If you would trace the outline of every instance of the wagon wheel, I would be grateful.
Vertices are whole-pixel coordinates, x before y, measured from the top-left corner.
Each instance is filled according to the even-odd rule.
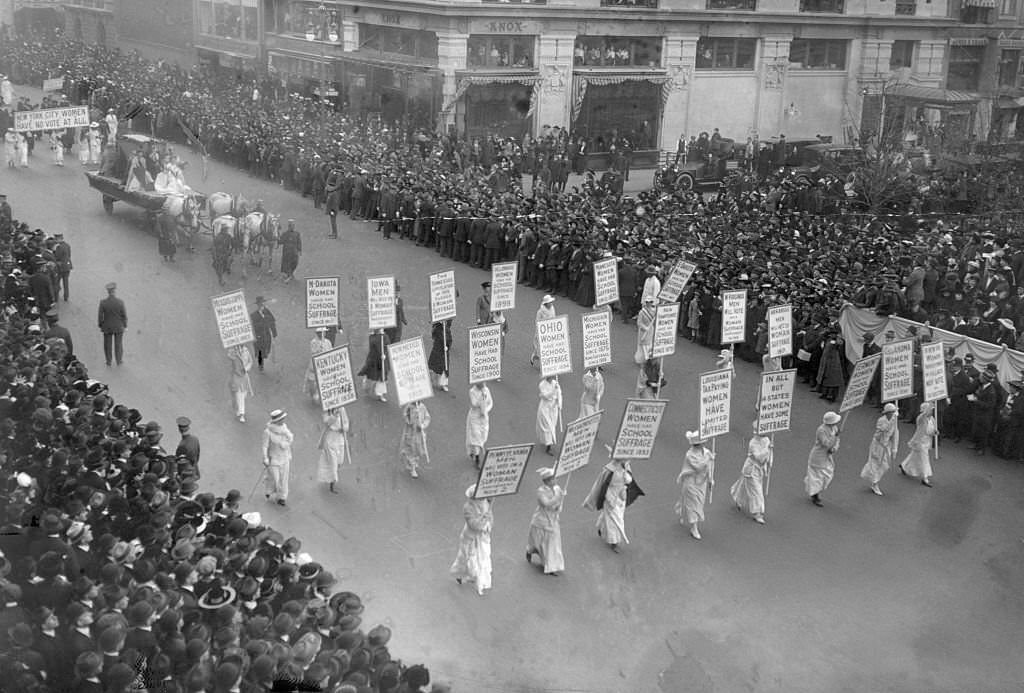
[[[115,199],[106,195],[102,195],[102,201],[103,207],[107,214],[110,215],[113,213],[113,206]]]
[[[678,189],[685,191],[693,190],[695,186],[695,180],[692,174],[688,172],[683,172],[677,180]]]

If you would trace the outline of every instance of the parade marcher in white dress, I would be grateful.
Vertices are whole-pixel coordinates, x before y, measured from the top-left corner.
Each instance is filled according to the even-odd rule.
[[[753,434],[748,444],[747,455],[741,470],[741,476],[730,489],[731,496],[738,508],[749,513],[757,523],[764,524],[766,479],[770,473],[772,461],[772,443],[770,437],[757,433],[757,421],[753,425]]]
[[[600,404],[605,388],[602,372],[600,367],[593,367],[586,370],[582,379],[583,390],[580,399],[580,404],[579,419],[593,414],[600,410]]]
[[[26,168],[29,166],[28,161],[28,155],[29,151],[28,142],[28,137],[32,136],[31,132],[27,134],[20,132],[17,135],[17,149],[19,164],[22,168]]]
[[[565,569],[560,530],[560,514],[566,494],[564,490],[555,483],[555,469],[545,467],[537,470],[543,483],[537,490],[538,506],[532,517],[526,552],[526,560],[531,563],[534,553],[540,557],[545,574],[555,576]]]
[[[555,298],[550,295],[545,295],[542,299],[541,304],[536,313],[535,318],[535,333],[533,343],[533,350],[530,360],[531,366],[536,362],[540,355],[539,336],[539,332],[536,324],[542,320],[552,318],[556,316],[554,306]]]
[[[108,127],[108,135],[107,144],[110,145],[116,144],[116,142],[118,131],[118,119],[115,113],[114,109],[110,108],[104,119]]]
[[[641,302],[645,304],[649,301],[654,304],[658,302],[658,297],[661,292],[662,286],[661,282],[658,276],[658,267],[654,265],[649,265],[646,269],[646,278],[642,290]]]
[[[4,135],[4,151],[8,169],[17,167],[17,152],[18,134],[12,129],[8,129]]]
[[[493,524],[492,499],[474,499],[476,483],[465,490],[467,500],[463,507],[465,524],[460,534],[457,556],[450,568],[450,573],[460,585],[465,581],[475,582],[478,594],[483,595],[484,590],[491,588],[492,580],[491,545],[491,535]]]
[[[89,155],[88,128],[78,128],[77,131],[76,143],[77,141],[77,154],[80,164],[87,165],[89,160]]]
[[[699,524],[704,521],[704,508],[709,490],[714,484],[714,464],[715,454],[705,447],[705,442],[700,436],[699,431],[686,432],[687,439],[691,446],[685,455],[681,471],[676,482],[681,485],[681,496],[675,507],[681,525],[689,525],[691,537],[698,540],[702,538],[699,529]]]
[[[938,432],[934,414],[934,406],[930,401],[921,404],[920,412],[916,420],[916,427],[914,435],[908,442],[909,452],[905,459],[899,464],[901,473],[917,478],[921,478],[921,483],[926,486],[931,487],[932,469],[930,459],[935,437]]]
[[[560,385],[556,376],[549,376],[540,380],[539,387],[539,400],[536,421],[536,434],[539,442],[545,445],[545,453],[553,454],[551,447],[557,443],[558,434],[562,411],[562,395]]]
[[[642,368],[644,364],[650,357],[653,346],[656,312],[654,300],[648,299],[643,305],[636,318],[637,326],[637,344],[634,356],[634,362]]]
[[[829,486],[833,479],[835,467],[834,454],[839,448],[840,443],[839,426],[841,419],[840,415],[830,411],[823,414],[823,422],[816,430],[815,442],[809,454],[804,482],[806,492],[810,497],[812,502],[819,507],[824,506],[819,496]]]
[[[311,339],[310,344],[311,357],[306,370],[304,378],[304,390],[318,405],[320,401],[319,390],[317,384],[315,370],[312,357],[316,356],[333,348],[332,344],[325,336],[326,328],[318,328],[315,336]]]
[[[64,166],[64,150],[63,139],[65,135],[65,130],[61,129],[48,132],[49,145],[53,155],[53,163],[58,166]]]
[[[2,100],[4,106],[9,108],[13,107],[15,95],[12,82],[10,80],[5,74],[0,77],[0,100]]]
[[[345,463],[347,440],[346,436],[349,430],[349,420],[344,407],[338,407],[323,414],[324,429],[321,435],[318,447],[319,453],[317,468],[318,481],[322,483],[328,483],[330,493],[337,493],[335,485],[338,480],[338,467]]]
[[[412,478],[419,478],[418,469],[421,463],[429,465],[429,453],[427,448],[426,431],[431,422],[431,416],[425,404],[421,401],[415,401],[407,404],[403,409],[403,429],[400,448],[400,454]]]
[[[236,416],[240,422],[245,423],[245,401],[247,396],[253,394],[249,374],[253,364],[253,356],[247,345],[237,345],[228,349],[227,353],[231,364],[231,373],[229,379],[229,388],[231,392]]]
[[[99,128],[99,124],[95,122],[91,122],[87,137],[88,139],[89,154],[88,163],[91,165],[100,165],[102,157],[103,137]]]
[[[628,490],[634,481],[629,459],[616,459],[604,466],[582,505],[587,509],[599,511],[596,527],[599,536],[603,538],[613,551],[618,552],[618,543],[629,543],[625,530],[624,512],[631,501]],[[637,489],[638,496],[643,494]]]
[[[870,488],[873,493],[879,496],[883,495],[878,484],[885,473],[890,467],[899,446],[898,409],[895,403],[890,402],[884,405],[882,416],[877,419],[874,433],[869,446],[868,460],[862,469],[860,476],[871,484]]]
[[[270,420],[263,431],[261,448],[265,470],[265,495],[268,500],[276,500],[278,505],[285,506],[289,491],[290,464],[292,457],[292,446],[294,436],[285,423],[286,413],[278,408],[270,413]]]
[[[493,400],[490,392],[485,382],[481,382],[471,385],[469,392],[469,409],[466,420],[466,441],[467,455],[473,460],[476,467],[480,466],[483,453],[489,433],[489,414],[493,406]]]

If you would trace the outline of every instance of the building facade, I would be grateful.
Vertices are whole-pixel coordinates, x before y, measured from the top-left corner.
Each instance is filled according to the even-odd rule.
[[[64,31],[74,38],[88,43],[120,48],[125,51],[136,51],[150,60],[164,60],[187,68],[196,62],[196,48],[193,41],[193,14],[194,0],[65,0],[63,4]]]

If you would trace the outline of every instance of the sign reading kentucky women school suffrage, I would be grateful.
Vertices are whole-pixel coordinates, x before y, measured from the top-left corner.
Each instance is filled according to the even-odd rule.
[[[313,356],[313,363],[322,409],[326,411],[349,404],[357,399],[355,384],[352,371],[348,344]]]
[[[250,343],[255,339],[243,290],[238,290],[212,297],[211,300],[222,344],[225,349],[235,346]]]

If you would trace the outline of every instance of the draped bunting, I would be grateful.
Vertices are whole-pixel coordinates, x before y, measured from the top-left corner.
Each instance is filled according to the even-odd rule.
[[[912,338],[908,327],[917,326],[919,336],[930,335],[933,343],[941,341],[945,349],[953,348],[959,358],[970,352],[974,356],[979,369],[990,363],[996,364],[998,371],[998,380],[1006,387],[1009,381],[1019,379],[1024,366],[1024,353],[1003,346],[966,337],[960,334],[938,329],[895,316],[879,316],[873,311],[846,304],[842,310],[839,321],[845,343],[846,356],[852,363],[862,358],[863,334],[868,331],[876,335],[876,345],[884,344],[884,333],[888,330],[894,330],[897,340]]]
[[[572,109],[572,121],[575,122],[579,116],[588,86],[592,84],[598,86],[618,84],[628,81],[646,81],[661,85],[661,93],[662,107],[666,102],[672,87],[670,77],[664,75],[644,74],[606,75],[586,75],[576,73],[573,80]]]
[[[472,85],[482,85],[495,83],[506,84],[518,83],[533,86],[533,97],[528,115],[532,113],[543,82],[543,77],[533,73],[529,74],[480,74],[466,75],[459,77],[455,94],[441,109],[441,117],[443,118],[450,114],[459,100]]]

